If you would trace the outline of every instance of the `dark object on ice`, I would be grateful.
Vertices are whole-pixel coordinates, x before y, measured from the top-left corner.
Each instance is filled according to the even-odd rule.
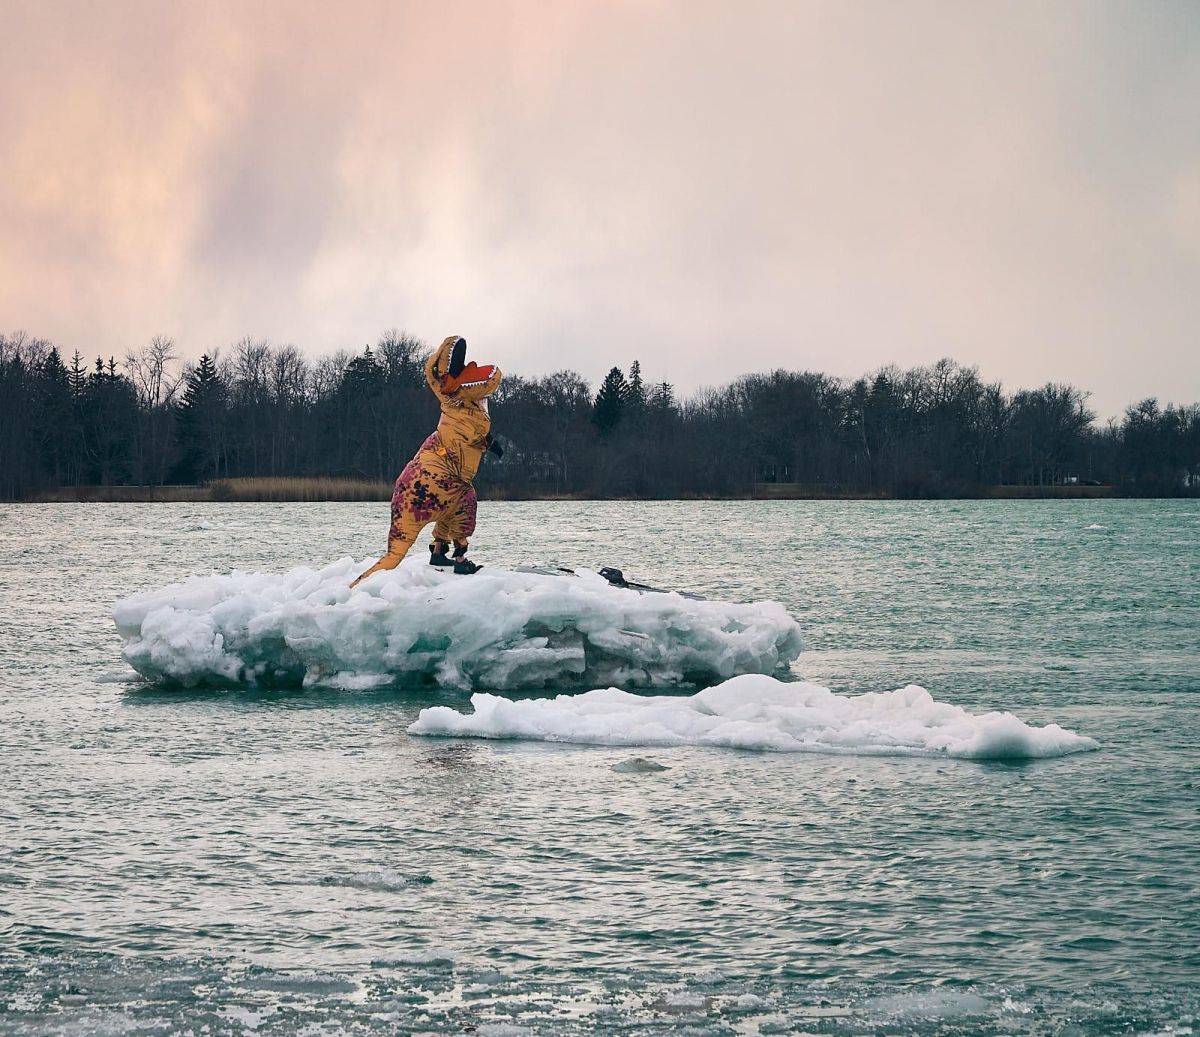
[[[453,346],[449,363],[448,373],[453,378],[457,379],[461,374],[465,366],[467,344],[464,338],[459,337]]]
[[[674,591],[626,580],[621,570],[614,567],[603,567],[598,572],[610,585],[640,593],[676,593],[685,598],[692,600],[706,600],[703,595],[685,591]],[[546,566],[518,566],[515,571],[558,576],[577,576],[576,570],[557,564],[551,564]]]
[[[454,565],[455,561],[448,556],[446,552],[448,545],[444,544],[430,543],[430,550],[431,554],[430,561],[430,565],[441,568],[450,567]]]
[[[461,575],[471,575],[479,571],[483,566],[476,564],[465,558],[459,558],[454,563],[454,573]]]
[[[599,570],[599,574],[607,580],[613,586],[644,592],[667,593],[662,589],[643,584],[630,582],[624,576],[622,570],[614,567],[604,567]]]

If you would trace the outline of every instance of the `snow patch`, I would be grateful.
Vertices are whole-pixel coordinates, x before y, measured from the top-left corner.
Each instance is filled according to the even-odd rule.
[[[914,685],[887,692],[844,697],[813,683],[787,683],[765,675],[743,675],[687,697],[634,695],[613,687],[553,698],[513,701],[480,692],[470,697],[474,713],[465,714],[444,706],[423,709],[408,731],[416,735],[465,736],[628,746],[666,746],[689,745],[786,752],[951,757],[976,760],[1049,758],[1097,748],[1099,743],[1053,724],[1035,728],[1008,712],[970,713],[957,705],[936,701],[927,690]]]
[[[318,571],[304,566],[281,574],[240,572],[197,578],[133,595],[117,603],[112,616],[125,643],[124,658],[149,679],[192,685],[324,685],[358,691],[398,680],[419,680],[453,688],[503,690],[557,685],[659,687],[690,683],[703,684],[744,673],[769,673],[790,663],[802,649],[798,625],[778,603],[737,604],[690,599],[674,593],[640,593],[614,587],[592,571],[560,576],[486,568],[470,578],[437,569],[416,556],[392,572],[380,572],[353,590],[348,585],[369,563],[345,558]]]

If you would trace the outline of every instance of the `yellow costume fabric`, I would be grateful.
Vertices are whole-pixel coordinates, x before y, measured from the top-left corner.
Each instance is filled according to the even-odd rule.
[[[486,398],[496,391],[502,379],[500,369],[493,369],[486,381],[462,386],[448,395],[441,386],[457,336],[448,336],[425,364],[425,379],[440,403],[441,415],[436,431],[428,437],[396,481],[391,503],[391,520],[387,553],[357,579],[355,584],[382,569],[393,569],[401,562],[424,527],[435,521],[434,539],[446,543],[454,542],[458,555],[464,553],[475,527],[477,499],[472,482],[488,444],[491,425]]]

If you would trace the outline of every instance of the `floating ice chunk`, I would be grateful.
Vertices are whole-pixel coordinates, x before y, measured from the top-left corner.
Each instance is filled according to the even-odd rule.
[[[417,948],[413,951],[396,955],[389,960],[398,965],[453,965],[458,956],[456,952],[447,947],[430,946]]]
[[[340,886],[375,891],[397,891],[415,885],[426,885],[432,883],[432,878],[425,874],[403,874],[387,868],[377,868],[358,872],[328,876],[321,879],[320,884],[324,886]]]
[[[643,757],[632,757],[611,766],[613,771],[619,773],[653,773],[667,771],[668,767]]]
[[[946,989],[937,989],[926,991],[916,991],[872,999],[863,1006],[869,1013],[893,1020],[943,1019],[982,1014],[988,1010],[989,1003],[978,995],[968,991],[958,991]]]
[[[960,707],[935,700],[925,689],[912,685],[890,692],[843,697],[812,683],[788,683],[760,674],[733,678],[690,697],[640,696],[612,688],[553,698],[512,701],[485,693],[471,696],[474,713],[462,714],[448,707],[426,708],[408,729],[410,734],[520,739],[627,746],[695,745],[790,752],[798,751],[868,755],[922,755],[982,759],[1024,759],[1052,757],[1099,747],[1095,741],[1052,724],[1034,728],[1006,711],[973,714]]]
[[[347,558],[319,570],[303,567],[280,574],[242,572],[198,578],[129,596],[114,607],[114,620],[125,642],[124,657],[144,677],[186,684],[319,684],[357,691],[398,679],[421,680],[448,687],[504,690],[552,685],[660,687],[692,682],[702,684],[745,673],[769,673],[788,664],[801,650],[799,627],[777,603],[737,604],[689,599],[673,593],[641,593],[614,587],[596,573],[551,575],[486,568],[469,578],[438,570],[416,556],[394,571],[377,574],[352,591],[348,585],[367,564]]]

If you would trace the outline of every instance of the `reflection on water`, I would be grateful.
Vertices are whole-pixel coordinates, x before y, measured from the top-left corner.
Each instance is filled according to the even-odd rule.
[[[0,1031],[391,1032],[518,1026],[535,1033],[653,1033],[678,1024],[702,1032],[1170,1032],[1199,1013],[1200,930],[1196,876],[1200,652],[1200,509],[1192,502],[490,504],[481,509],[480,559],[501,566],[559,558],[726,598],[781,600],[804,625],[807,649],[795,673],[843,692],[890,689],[913,681],[973,711],[997,707],[1098,738],[1101,752],[1030,764],[803,756],[688,748],[627,750],[537,743],[415,740],[404,729],[429,704],[465,705],[462,696],[424,689],[166,690],[126,682],[107,608],[120,595],[187,575],[376,554],[387,505],[60,505],[0,507],[0,676],[4,766],[0,808]]]

